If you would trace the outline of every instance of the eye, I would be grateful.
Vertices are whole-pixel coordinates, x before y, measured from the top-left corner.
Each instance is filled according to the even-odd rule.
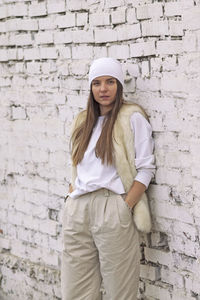
[[[93,86],[98,86],[99,84],[99,82],[97,81],[95,81],[93,82],[92,83]]]
[[[109,84],[111,85],[115,83],[115,80],[113,79],[109,79],[108,81],[108,85]]]

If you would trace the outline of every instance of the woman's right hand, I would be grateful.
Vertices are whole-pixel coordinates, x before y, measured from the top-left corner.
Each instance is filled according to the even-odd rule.
[[[69,184],[69,188],[68,192],[71,193],[73,192],[73,188],[71,183]]]

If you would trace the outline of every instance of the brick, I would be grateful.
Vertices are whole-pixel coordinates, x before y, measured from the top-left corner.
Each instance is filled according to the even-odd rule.
[[[156,215],[157,216],[170,219],[178,220],[185,223],[192,224],[193,222],[193,218],[189,210],[186,209],[186,208],[175,205],[168,204],[164,203],[159,203],[159,204],[154,202],[152,206],[153,206],[153,210]]]
[[[200,49],[200,33],[197,33],[197,50],[199,53]]]
[[[53,98],[53,102],[58,105],[62,105],[63,104],[64,105],[66,101],[66,97],[65,93],[55,93],[54,97]]]
[[[15,239],[12,239],[11,242],[11,248],[10,253],[21,258],[26,257],[26,246],[22,244],[22,242]]]
[[[172,300],[193,300],[194,298],[195,297],[191,296],[191,294],[186,293],[186,291],[182,289],[174,289],[176,288],[173,289]]]
[[[64,151],[57,151],[53,153],[50,153],[49,158],[49,162],[50,166],[54,167],[55,168],[62,168],[66,163],[66,153],[65,155]]]
[[[66,59],[71,58],[71,51],[70,47],[60,47],[62,48],[58,48],[59,52],[59,57],[60,55],[61,59]]]
[[[97,46],[93,48],[94,50],[94,59],[102,57],[106,57],[107,55],[107,48],[105,47],[99,47]]]
[[[23,3],[15,3],[14,5],[12,4],[7,6],[8,17],[9,16],[13,16],[22,17],[27,16],[28,12],[28,5],[27,5]]]
[[[38,21],[39,25],[39,29],[44,30],[48,29],[52,30],[50,29],[55,29],[56,27],[56,17],[50,17],[46,18],[40,18]]]
[[[188,82],[187,78],[184,74],[178,75],[165,73],[161,79],[161,87],[163,91],[178,92],[186,93],[187,92],[189,88],[188,86]]]
[[[84,108],[86,104],[86,101],[83,99],[78,95],[79,96],[75,95],[68,95],[67,99],[69,100],[67,101],[69,105],[70,106]]]
[[[183,52],[183,43],[184,42],[175,40],[176,41],[170,40],[172,41],[158,41],[157,44],[157,54],[179,54]]]
[[[196,195],[198,198],[200,193],[199,188],[199,181],[198,183],[199,180],[198,179],[194,179],[192,183],[193,187],[193,191],[194,195]]]
[[[110,57],[113,57],[117,59],[125,59],[129,58],[129,46],[127,45],[115,45],[108,47],[108,53]]]
[[[31,62],[26,64],[27,70],[27,72],[33,74],[37,74],[41,73],[40,69],[41,65],[40,63],[35,62]]]
[[[139,67],[138,64],[131,63],[127,63],[127,70],[129,74],[130,75],[134,77],[138,77],[140,73],[139,71]]]
[[[40,58],[40,54],[39,49],[35,48],[30,48],[28,49],[24,49],[24,59],[27,60],[39,59]]]
[[[33,188],[34,189],[40,191],[42,191],[46,193],[48,189],[48,183],[45,179],[38,177],[40,176],[34,176],[36,177],[32,178],[32,182],[31,185]]]
[[[63,122],[55,118],[51,117],[51,119],[47,119],[46,122],[46,132],[50,134],[57,134],[61,135],[62,134],[64,129]]]
[[[88,67],[85,61],[81,61],[77,60],[77,61],[72,62],[70,68],[70,74],[75,75],[82,76],[86,75],[88,71]]]
[[[171,152],[166,155],[165,160],[168,166],[174,168],[172,167],[179,168],[190,168],[191,166],[191,162],[188,153],[183,153]]]
[[[55,239],[57,238],[49,237],[49,243],[50,249],[57,250],[55,251],[61,252],[62,250],[62,244],[61,240]]]
[[[14,107],[13,105],[12,110],[12,119],[26,119],[26,113],[24,108],[22,107]]]
[[[124,3],[125,5],[124,0],[106,0],[106,4],[105,4],[107,8],[111,8],[120,7],[124,5]]]
[[[153,249],[145,247],[144,250],[145,255],[145,259],[150,262],[157,263],[161,264],[159,265],[164,265],[170,267],[171,267],[173,262],[172,255],[170,252],[166,252],[161,250]]]
[[[10,45],[15,45],[19,46],[28,45],[32,45],[33,43],[32,37],[31,34],[19,34],[17,35],[11,35],[10,38]]]
[[[16,25],[17,26],[15,30],[18,29],[16,30],[29,31],[37,31],[38,29],[38,24],[37,20],[23,19],[18,19]]]
[[[139,24],[136,24],[132,25],[125,25],[118,28],[117,29],[117,38],[119,41],[126,40],[135,39],[141,37],[141,31],[140,26]]]
[[[140,6],[138,6],[136,11],[137,13],[137,19],[141,20],[144,19],[158,18],[163,16],[163,12],[162,5],[161,3],[153,3],[155,4],[151,4]]]
[[[181,16],[183,12],[183,9],[182,4],[183,6],[182,2],[180,6],[180,2],[167,2],[166,4],[165,2],[164,8],[164,12],[165,16],[171,17],[174,16]]]
[[[160,268],[158,267],[156,267],[148,265],[142,265],[141,263],[140,268],[140,277],[153,281],[156,281],[160,279]]]
[[[64,31],[62,32],[55,32],[54,37],[54,43],[57,44],[67,44],[72,42],[72,32],[70,31]]]
[[[165,269],[161,269],[161,279],[162,281],[177,287],[180,288],[184,288],[184,277],[176,272],[170,271],[172,270]]]
[[[56,19],[55,24],[60,28],[65,28],[74,27],[75,25],[75,14],[71,13],[67,13],[63,16],[58,16]]]
[[[189,224],[183,223],[179,221],[175,221],[174,224],[174,230],[173,230],[176,235],[185,238],[185,237],[194,242],[196,241],[196,236],[197,238],[198,233],[197,229],[192,225],[194,224]],[[195,208],[195,202],[194,204],[194,213],[197,208],[196,206]],[[193,209],[192,210],[193,212]]]
[[[130,24],[138,23],[138,21],[136,17],[136,8],[129,8],[127,11],[127,23]]]
[[[117,32],[115,30],[109,29],[95,29],[95,43],[104,43],[117,41],[118,37],[117,39]]]
[[[195,33],[186,31],[184,36],[183,37],[183,51],[188,52],[195,52],[196,50],[196,35]]]
[[[130,56],[133,57],[137,57],[146,56],[155,55],[156,51],[155,47],[155,43],[154,41],[150,41],[148,42],[142,42],[131,44],[130,45]]]
[[[0,19],[4,19],[8,16],[7,11],[7,6],[5,5],[3,6],[1,6],[0,13]]]
[[[0,86],[2,87],[6,87],[11,86],[11,80],[8,78],[6,78],[0,77]]]
[[[87,30],[89,31],[81,30],[76,30],[78,31],[73,31],[72,34],[72,38],[74,43],[92,43],[94,40],[93,30]]]
[[[6,29],[6,31],[10,32],[11,31],[16,31],[17,28],[18,30],[18,24],[19,20],[17,19],[8,19],[8,21],[7,19],[5,23]]]
[[[16,212],[9,212],[8,215],[8,220],[9,224],[11,224],[21,226],[23,223],[24,215],[23,213],[19,213],[19,211],[16,215]]]
[[[45,31],[47,32],[40,32],[35,35],[35,40],[37,44],[52,44],[53,42],[53,33],[51,32]]]
[[[109,13],[104,13],[100,12],[102,13],[93,13],[89,14],[89,22],[90,26],[103,26],[110,25],[110,17]]]
[[[43,16],[47,14],[46,6],[44,5],[47,3],[43,2],[33,2],[35,3],[31,3],[29,7],[29,16],[32,17],[39,16]]]
[[[67,3],[67,9],[71,11],[79,11],[88,9],[86,0],[68,0]]]
[[[81,13],[77,12],[76,17],[76,25],[79,26],[85,26],[87,24],[88,20],[88,13]]]
[[[166,20],[164,21],[143,21],[142,24],[142,36],[154,36],[167,35],[169,34],[168,25],[168,21]]]
[[[9,250],[10,248],[10,240],[8,238],[0,237],[0,248],[2,249]]]
[[[195,6],[189,9],[185,10],[184,9],[183,16],[183,29],[195,30],[200,29],[200,17],[199,19],[200,13],[200,6]]]
[[[150,75],[149,61],[143,61],[142,64],[142,69],[141,67],[142,73],[142,77],[144,78],[145,77],[149,77]]]
[[[168,245],[168,237],[165,233],[159,232],[152,232],[151,235],[151,246],[155,248],[160,248],[158,247],[166,248]]]
[[[57,2],[56,2],[53,0],[48,0],[47,3],[47,8],[48,14],[57,13],[65,12],[66,10],[65,6],[65,2],[64,0],[60,0]]]
[[[58,226],[57,222],[50,220],[44,220],[46,221],[41,221],[39,225],[39,231],[43,233],[50,234],[48,235],[55,236],[57,233],[57,226]]]
[[[183,36],[183,23],[181,21],[177,21],[169,20],[169,34],[172,36]]]
[[[17,73],[24,73],[24,63],[18,62],[15,64],[15,69]]]
[[[0,61],[3,61],[1,62],[6,61],[8,60],[8,54],[7,50],[1,49],[0,50]]]
[[[136,82],[136,86],[138,90],[153,91],[159,91],[160,89],[160,82],[158,78],[153,78],[153,77],[149,79],[145,78],[146,79],[138,78],[137,78]]]
[[[155,299],[160,299],[171,300],[171,297],[170,293],[166,288],[153,285],[147,283],[146,286],[146,290],[145,294],[147,297],[151,297]]]
[[[1,33],[5,33],[7,30],[6,26],[6,22],[1,22],[0,25],[0,31]]]
[[[174,251],[178,252],[179,253],[193,257],[197,257],[199,251],[199,247],[197,242],[193,242],[186,238],[181,237],[177,236],[175,237],[177,238],[172,238],[170,244]]]
[[[18,231],[18,239],[21,241],[23,241],[31,243],[32,241],[32,231],[29,229],[24,228],[20,227]]]
[[[179,171],[175,169],[166,171],[164,176],[164,172],[163,168],[159,168],[156,173],[156,178],[157,182],[161,183],[162,182],[164,184],[168,184],[172,186],[177,185],[181,179],[181,177]],[[179,123],[176,120],[174,127],[178,128],[177,129],[177,130],[179,129],[178,126]],[[174,116],[173,117],[174,119]]]
[[[66,195],[66,187],[64,183],[63,184],[59,184],[53,179],[52,179],[49,184],[49,190],[51,194],[56,196],[63,197]],[[65,167],[67,167],[66,164]]]
[[[58,54],[55,48],[45,47],[44,48],[40,48],[40,58],[43,59],[56,59],[58,55]]]
[[[112,12],[111,15],[112,24],[121,24],[125,23],[126,15],[126,7],[120,7],[120,8]]]
[[[3,46],[8,46],[9,44],[9,42],[8,35],[4,34],[5,35],[0,35],[0,45]]]

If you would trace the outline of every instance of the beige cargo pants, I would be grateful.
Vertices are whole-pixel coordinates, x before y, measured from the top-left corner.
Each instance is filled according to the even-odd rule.
[[[62,300],[102,300],[101,285],[103,279],[107,300],[136,300],[139,281],[139,262],[140,258],[138,233],[132,219],[132,215],[125,203],[121,195],[118,195],[106,189],[101,189],[94,192],[83,195],[76,199],[68,198],[65,205],[63,220],[63,242],[64,246],[62,255],[61,278]]]

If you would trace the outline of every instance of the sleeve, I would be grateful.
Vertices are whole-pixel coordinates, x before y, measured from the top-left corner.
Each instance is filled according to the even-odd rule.
[[[135,178],[135,180],[136,180],[142,183],[148,188],[149,185],[152,178],[154,177],[155,173],[155,160],[153,152],[154,150],[154,142],[152,136],[152,129],[150,124],[141,113],[137,112],[132,115],[130,120],[131,124],[131,128],[133,132],[134,136],[135,148],[135,164],[137,172],[138,172]]]

